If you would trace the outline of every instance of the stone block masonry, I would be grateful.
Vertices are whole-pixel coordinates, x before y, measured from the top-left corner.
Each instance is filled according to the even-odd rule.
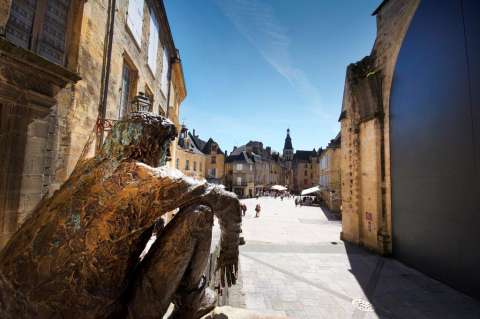
[[[418,5],[419,0],[385,0],[374,14],[377,20],[377,35],[371,55],[348,67],[347,71],[341,117],[342,155],[342,239],[363,245],[381,254],[391,254],[391,200],[389,120],[389,103],[391,86],[395,64],[405,34]]]

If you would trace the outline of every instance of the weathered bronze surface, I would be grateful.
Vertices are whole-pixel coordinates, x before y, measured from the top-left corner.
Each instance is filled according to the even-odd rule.
[[[198,318],[210,310],[214,302],[202,279],[209,252],[213,214],[218,217],[222,231],[220,256],[218,262],[224,284],[235,284],[238,256],[238,243],[241,221],[240,204],[235,195],[225,191],[220,187],[186,178],[177,171],[163,166],[156,168],[164,159],[169,144],[176,134],[175,126],[165,118],[148,113],[134,113],[129,119],[116,124],[107,138],[101,152],[93,158],[79,164],[70,177],[51,197],[42,200],[31,216],[11,239],[0,255],[0,318],[161,318],[172,300],[176,306],[174,318]],[[162,230],[162,215],[177,208],[180,209],[172,221]],[[143,259],[139,258],[147,242],[156,231],[157,239]]]

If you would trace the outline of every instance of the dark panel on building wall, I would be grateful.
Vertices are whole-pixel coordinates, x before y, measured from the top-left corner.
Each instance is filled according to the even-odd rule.
[[[479,161],[479,74],[480,52],[479,43],[480,3],[476,0],[458,0],[454,1],[422,0],[402,45],[397,63],[391,97],[391,138],[393,253],[397,258],[414,267],[465,292],[480,298],[480,273],[476,269],[480,263],[480,251],[477,246],[480,241],[480,230]]]

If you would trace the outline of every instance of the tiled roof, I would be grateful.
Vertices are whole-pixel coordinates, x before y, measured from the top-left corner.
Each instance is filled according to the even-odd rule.
[[[234,149],[230,154],[230,156],[235,155],[233,156],[241,154],[242,152],[246,150],[246,146],[245,145],[241,145],[243,146],[240,146]]]
[[[219,145],[211,138],[207,141],[202,149],[203,153],[208,154],[210,154],[210,150],[212,146],[212,144],[216,144]],[[217,148],[217,154],[223,154],[223,153],[219,146]]]
[[[201,139],[200,139],[198,135],[195,135],[189,132],[188,135],[189,133],[190,138],[195,144],[199,150],[203,150],[206,143],[206,142]]]
[[[250,164],[253,163],[251,159],[246,152],[246,151],[242,150],[244,151],[235,152],[237,150],[235,150],[226,158],[225,162],[229,163],[238,162],[245,162]]]
[[[297,150],[294,155],[294,161],[309,161],[310,159],[310,157],[312,157],[316,156],[316,152],[310,151],[301,150]]]

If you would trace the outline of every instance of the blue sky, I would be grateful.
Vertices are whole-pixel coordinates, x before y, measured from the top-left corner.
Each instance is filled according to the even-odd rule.
[[[181,121],[204,139],[212,137],[225,149],[230,152],[234,145],[241,145],[251,140],[258,140],[278,151],[282,150],[287,128],[290,128],[294,148],[309,150],[326,145],[339,131],[338,117],[341,107],[346,66],[359,60],[370,53],[375,37],[375,18],[370,15],[382,0],[164,0],[176,46],[180,51],[183,64],[188,95],[181,107]]]

